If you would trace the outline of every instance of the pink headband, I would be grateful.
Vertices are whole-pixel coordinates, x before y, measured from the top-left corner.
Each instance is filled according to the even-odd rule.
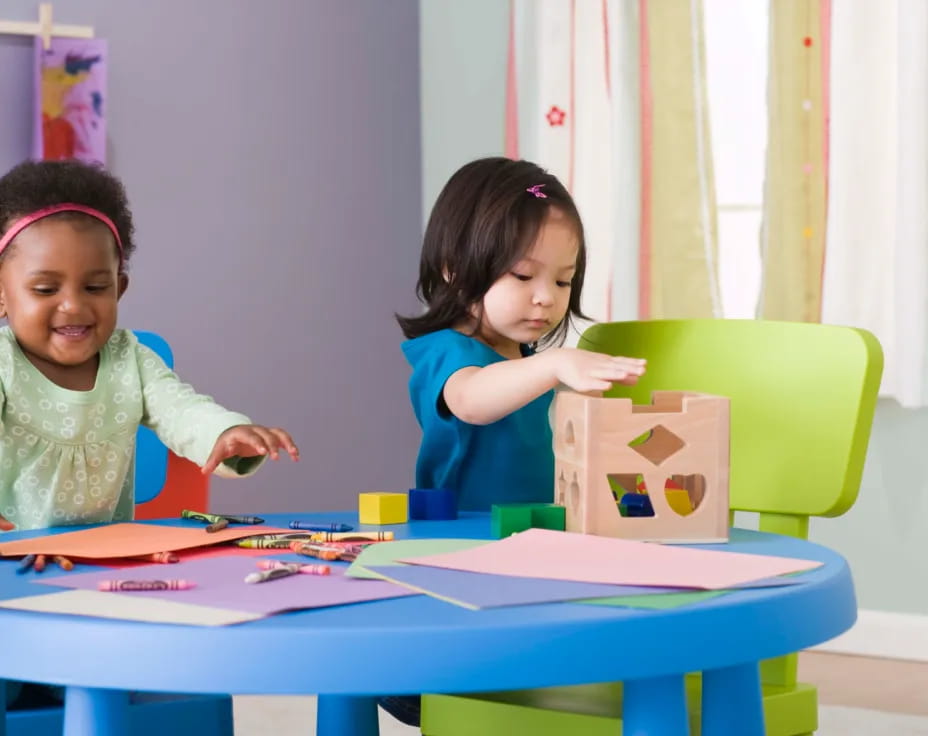
[[[45,208],[24,216],[14,222],[0,240],[0,254],[21,231],[37,221],[54,214],[62,212],[78,212],[86,214],[96,219],[106,225],[113,235],[119,250],[120,264],[122,264],[123,248],[120,236],[116,227],[110,218],[103,213],[93,208],[78,204],[70,203],[64,203]]]

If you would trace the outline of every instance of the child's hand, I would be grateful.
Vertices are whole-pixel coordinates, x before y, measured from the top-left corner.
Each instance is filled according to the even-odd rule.
[[[604,391],[610,389],[615,382],[627,385],[634,385],[646,369],[646,360],[640,359],[614,356],[571,348],[558,348],[553,354],[555,374],[558,380],[577,392]]]
[[[4,517],[0,515],[0,531],[10,531],[15,529],[15,525]]]
[[[295,461],[299,459],[299,451],[289,434],[283,429],[266,427],[258,425],[238,425],[228,429],[220,435],[208,459],[202,468],[204,474],[212,473],[223,460],[234,456],[247,457],[269,454],[272,459],[278,459],[280,449],[285,450]]]

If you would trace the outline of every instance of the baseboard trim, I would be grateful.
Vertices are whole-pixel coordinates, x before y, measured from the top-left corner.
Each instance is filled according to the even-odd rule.
[[[850,630],[836,638],[812,648],[813,651],[928,662],[928,616],[871,610],[859,610],[858,620]]]

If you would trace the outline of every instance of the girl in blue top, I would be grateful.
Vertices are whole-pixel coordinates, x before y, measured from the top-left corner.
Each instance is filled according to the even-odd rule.
[[[454,173],[435,203],[424,237],[417,294],[427,307],[422,315],[397,318],[407,339],[402,348],[413,369],[409,387],[414,410],[423,432],[416,470],[417,487],[453,489],[462,510],[488,510],[492,503],[552,502],[554,494],[554,457],[548,416],[554,388],[561,384],[579,392],[604,391],[615,383],[634,384],[645,369],[645,361],[561,347],[574,318],[583,318],[580,307],[586,257],[582,223],[574,202],[559,180],[533,163],[499,157],[473,161]],[[381,698],[381,705],[403,722],[418,726],[418,697]]]
[[[583,317],[580,306],[585,264],[584,229],[572,198],[557,178],[530,162],[489,157],[469,163],[453,175],[437,199],[425,233],[417,293],[428,309],[419,316],[397,318],[408,340],[401,346],[413,369],[409,385],[414,410],[423,432],[416,473],[417,487],[454,489],[462,510],[488,510],[492,503],[551,502],[554,492],[554,461],[548,413],[555,386],[561,384],[580,392],[607,390],[614,383],[634,384],[645,369],[645,361],[561,347],[573,319]]]

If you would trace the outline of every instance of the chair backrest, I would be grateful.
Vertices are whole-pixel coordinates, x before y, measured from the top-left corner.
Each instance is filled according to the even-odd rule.
[[[722,395],[731,398],[731,450],[730,501],[732,509],[761,512],[761,527],[805,537],[808,516],[839,516],[856,501],[882,372],[882,349],[874,336],[865,330],[817,324],[746,320],[676,320],[607,323],[591,326],[582,336],[579,347],[607,353],[648,359],[647,375],[634,387],[615,387],[608,395],[631,397],[637,403],[649,403],[652,390],[689,390]],[[792,517],[800,523],[764,524],[764,518]]]
[[[168,450],[152,431],[145,427],[140,427],[137,435],[135,477],[135,495],[137,504],[152,500],[160,493],[165,484],[167,474]],[[173,369],[174,363],[173,353],[167,341],[155,333],[143,331],[134,331],[139,342],[153,350],[165,362],[168,367]]]

